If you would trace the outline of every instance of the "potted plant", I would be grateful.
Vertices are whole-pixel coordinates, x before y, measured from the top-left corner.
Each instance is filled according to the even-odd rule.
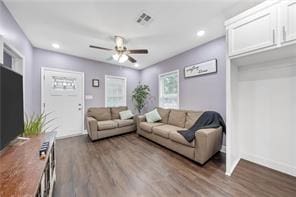
[[[146,103],[146,101],[150,93],[150,89],[148,85],[145,85],[139,84],[134,90],[132,93],[132,100],[134,103],[135,107],[137,110],[140,115],[141,113],[141,112],[144,107]]]
[[[24,131],[23,136],[26,137],[33,137],[38,135],[41,133],[46,131],[45,125],[46,126],[50,121],[51,123],[51,120],[47,120],[46,118],[48,114],[45,114],[44,112],[38,115],[34,114],[34,113],[30,116],[29,117],[26,113],[24,125]]]

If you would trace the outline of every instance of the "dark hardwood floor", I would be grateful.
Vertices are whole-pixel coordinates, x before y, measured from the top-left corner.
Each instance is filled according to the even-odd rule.
[[[71,197],[77,196],[85,197],[89,196],[116,197],[153,196],[157,197],[162,196],[169,196],[173,197],[178,196],[186,197],[195,196],[260,196],[296,197],[296,178],[269,169],[246,161],[241,161],[231,177],[225,176],[225,154],[219,153],[203,166],[201,166],[167,149],[141,137],[137,137],[136,134],[128,134],[92,142],[86,136],[82,136],[65,139],[57,141],[57,181],[55,185],[54,197]]]

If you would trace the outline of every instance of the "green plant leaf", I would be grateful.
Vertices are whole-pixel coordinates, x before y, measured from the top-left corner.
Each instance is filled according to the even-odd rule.
[[[140,84],[133,90],[132,95],[132,100],[134,104],[136,109],[137,109],[140,114],[145,105],[147,99],[150,94],[150,89],[148,85],[142,85]]]
[[[26,137],[30,137],[35,136],[41,133],[47,131],[44,129],[46,125],[47,125],[55,119],[48,119],[49,113],[45,114],[44,112],[38,115],[37,116],[34,112],[31,116],[27,116],[29,115],[25,114],[24,128],[24,132],[23,135]]]

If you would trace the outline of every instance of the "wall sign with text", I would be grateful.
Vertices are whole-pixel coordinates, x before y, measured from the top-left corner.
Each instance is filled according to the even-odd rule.
[[[212,59],[214,60],[211,60],[204,62],[189,66],[188,66],[184,68],[184,72],[185,78],[190,77],[198,76],[212,73],[216,73],[217,71],[217,59]]]

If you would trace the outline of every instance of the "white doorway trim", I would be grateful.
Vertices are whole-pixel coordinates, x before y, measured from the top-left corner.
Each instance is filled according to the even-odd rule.
[[[81,89],[83,97],[82,100],[82,113],[83,111],[82,120],[82,127],[81,134],[84,134],[85,120],[85,104],[84,97],[85,93],[84,80],[84,72],[80,72],[71,70],[57,68],[47,67],[41,67],[41,74],[40,78],[41,82],[41,106],[40,110],[41,109],[40,113],[42,113],[44,110],[44,81],[43,79],[45,75],[45,71],[49,71],[66,72],[76,74],[77,74],[81,75],[82,79],[82,87]],[[73,135],[69,135],[62,138],[69,137],[73,137]]]

